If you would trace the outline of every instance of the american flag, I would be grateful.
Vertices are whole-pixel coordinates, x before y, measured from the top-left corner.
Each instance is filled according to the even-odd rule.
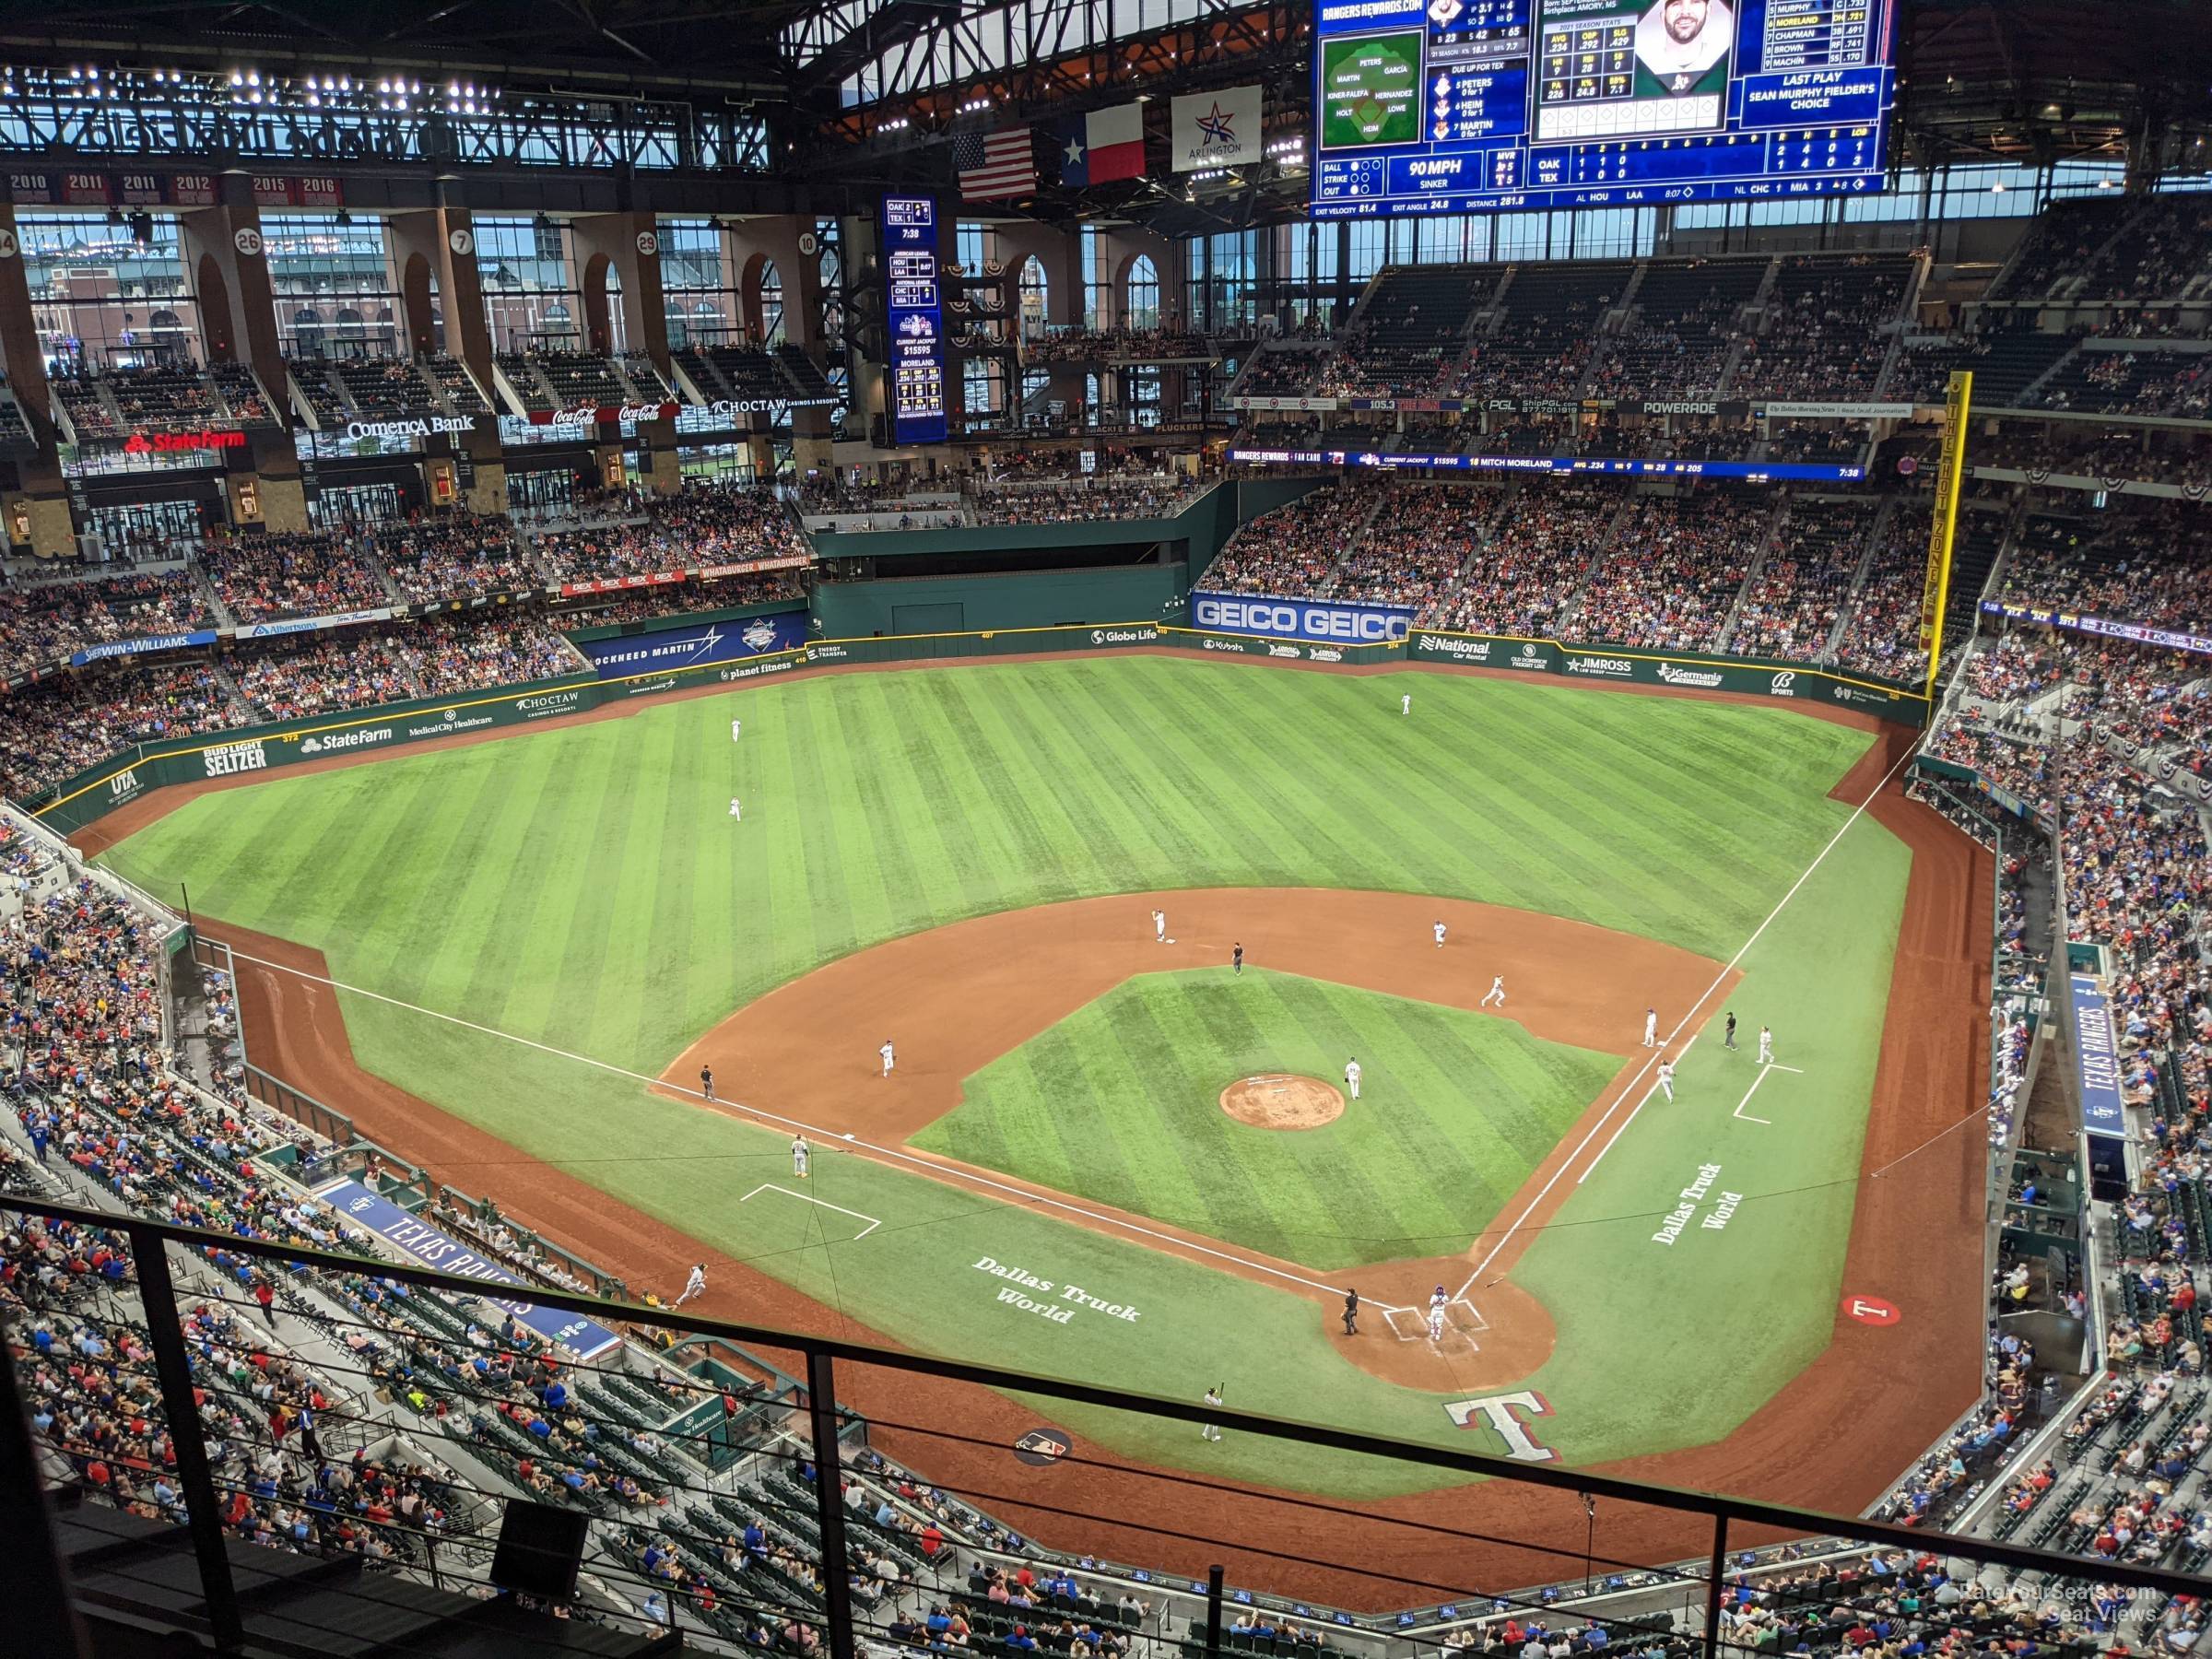
[[[962,196],[972,199],[1013,197],[1034,193],[1038,181],[1030,127],[1025,126],[985,134],[957,134],[954,142],[954,162]]]

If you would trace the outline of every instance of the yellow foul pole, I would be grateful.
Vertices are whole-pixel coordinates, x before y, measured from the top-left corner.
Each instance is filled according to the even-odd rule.
[[[1964,467],[1966,434],[1971,410],[1972,371],[1959,371],[1949,375],[1924,585],[1919,641],[1927,657],[1925,693],[1932,717],[1945,614],[1947,607],[1955,532]]]

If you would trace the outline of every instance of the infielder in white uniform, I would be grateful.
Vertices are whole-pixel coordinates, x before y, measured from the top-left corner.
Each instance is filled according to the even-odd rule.
[[[1503,988],[1502,976],[1495,976],[1490,989],[1482,999],[1479,1006],[1491,1006],[1493,1002],[1501,1008],[1505,1004],[1505,994]]]
[[[1642,1045],[1648,1047],[1657,1046],[1655,1008],[1647,1008]]]
[[[1355,1057],[1347,1060],[1344,1074],[1350,1098],[1356,1100],[1359,1098],[1362,1071]]]
[[[1674,1097],[1673,1082],[1675,1068],[1673,1063],[1669,1060],[1663,1058],[1657,1066],[1657,1080],[1668,1101],[1673,1102]]]
[[[890,1040],[885,1040],[878,1051],[882,1065],[882,1076],[888,1078],[894,1067],[895,1058],[894,1045]]]
[[[1166,943],[1164,911],[1156,909],[1150,914],[1155,925],[1156,942]]]
[[[733,796],[729,803],[729,816],[734,819],[741,819],[741,804],[738,798]]]
[[[1432,925],[1435,945],[1439,949],[1444,947],[1446,935],[1446,924],[1440,918]]]
[[[1401,704],[1401,712],[1403,716],[1409,716],[1411,697],[1409,693],[1402,694]]]
[[[707,1286],[703,1264],[695,1264],[690,1270],[683,1291],[673,1305],[678,1307],[702,1293]]]
[[[741,721],[734,718],[731,723],[731,734],[733,741],[739,741],[741,735]]]
[[[1771,1030],[1768,1027],[1762,1024],[1759,1034],[1758,1063],[1761,1065],[1771,1064],[1772,1041]]]
[[[794,1136],[791,1148],[794,1176],[802,1178],[807,1177],[810,1148],[802,1133]]]

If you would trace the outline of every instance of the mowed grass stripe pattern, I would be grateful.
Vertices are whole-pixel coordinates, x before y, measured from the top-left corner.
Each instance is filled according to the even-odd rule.
[[[1135,976],[966,1080],[963,1104],[916,1137],[922,1147],[1321,1270],[1464,1250],[1618,1069],[1618,1058],[1542,1041],[1508,1020],[1276,971],[1214,970]],[[1352,1056],[1363,1066],[1362,1093],[1335,1123],[1297,1132],[1256,1127],[1231,1120],[1218,1103],[1223,1088],[1241,1077],[1285,1072],[1336,1082]]]
[[[646,708],[627,718],[268,782],[194,801],[115,850],[116,867],[164,896],[187,878],[198,911],[322,947],[342,979],[617,1064],[653,1072],[728,1010],[840,954],[966,916],[1120,890],[1230,885],[1304,885],[1427,892],[1521,906],[1658,937],[1725,960],[1830,833],[1842,809],[1819,798],[1865,747],[1864,735],[1777,711],[1414,674],[1352,679],[1171,659],[1124,658],[830,677]],[[398,1081],[407,1056],[362,1054]],[[1404,685],[1418,692],[1411,720],[1397,713]]]

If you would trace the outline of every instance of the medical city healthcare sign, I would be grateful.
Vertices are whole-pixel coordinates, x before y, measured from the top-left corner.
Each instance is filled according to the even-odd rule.
[[[1192,597],[1193,626],[1202,629],[1324,643],[1365,645],[1404,642],[1408,633],[1415,610],[1406,606],[1334,604],[1262,596],[1194,591]]]

